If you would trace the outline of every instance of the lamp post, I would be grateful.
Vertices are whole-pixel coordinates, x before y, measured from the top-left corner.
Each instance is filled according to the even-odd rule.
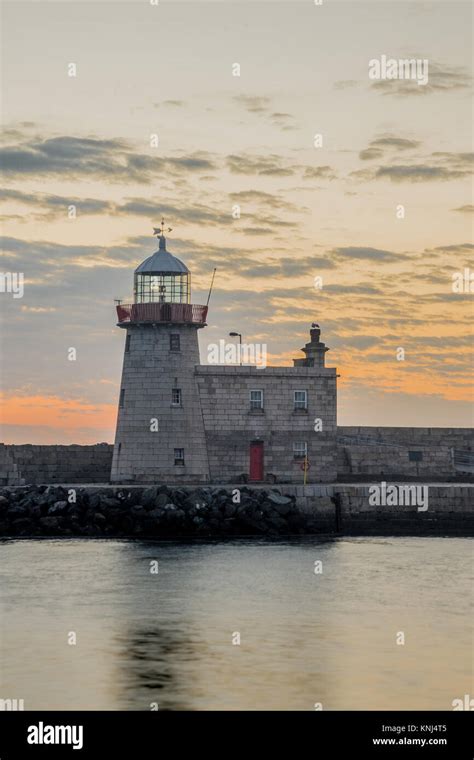
[[[230,332],[229,335],[231,337],[239,337],[239,363],[241,367],[242,365],[242,354],[241,350],[242,344],[242,335],[236,332]]]

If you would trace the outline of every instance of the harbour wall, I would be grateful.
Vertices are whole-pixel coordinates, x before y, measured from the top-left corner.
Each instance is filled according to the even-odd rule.
[[[338,426],[337,431],[337,481],[369,481],[373,478],[417,480],[428,479],[432,480],[467,481],[474,480],[474,468],[471,463],[474,452],[474,431],[469,428],[405,428],[360,426],[356,427]],[[101,443],[93,445],[10,445],[0,444],[0,485],[17,485],[21,483],[109,483],[113,450],[113,444]],[[311,468],[308,473],[308,481],[311,482]]]
[[[394,483],[374,480],[372,484],[337,484],[283,487],[285,495],[294,488],[295,502],[301,514],[309,516],[328,532],[335,531],[345,535],[453,535],[474,536],[474,484],[412,483],[408,492],[406,483],[396,484],[396,499],[388,497],[377,502],[373,495],[374,485],[383,493],[384,485],[386,492]],[[417,497],[422,496],[422,500],[417,502]],[[417,488],[425,490],[416,492]]]
[[[27,484],[71,482],[80,483],[109,483],[112,462],[113,444],[101,443],[93,445],[10,445],[0,444],[0,485],[17,485],[22,482]]]
[[[425,478],[429,479],[458,478],[465,479],[473,475],[474,469],[469,461],[474,455],[474,431],[469,428],[362,427],[338,426],[337,465],[338,480],[357,479],[366,480],[372,476],[378,477],[383,476],[387,479],[402,478],[414,479]]]
[[[0,537],[33,537],[56,536],[67,537],[204,538],[252,536],[272,537],[303,534],[345,536],[369,535],[446,536],[474,536],[474,485],[430,484],[405,486],[389,485],[396,493],[396,500],[385,498],[388,484],[381,483],[374,486],[381,497],[376,504],[373,500],[374,485],[340,484],[301,486],[289,485],[280,487],[233,485],[213,487],[193,486],[117,486],[31,485],[0,488]]]

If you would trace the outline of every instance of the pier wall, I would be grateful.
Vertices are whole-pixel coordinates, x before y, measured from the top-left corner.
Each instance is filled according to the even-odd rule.
[[[455,465],[455,452],[474,452],[474,431],[470,428],[424,428],[404,427],[338,426],[337,464],[338,480],[357,479],[367,479],[372,476],[388,479],[401,478],[417,479],[422,478],[465,478],[465,474],[469,474],[467,468],[464,476]]]
[[[10,445],[0,444],[0,485],[31,484],[68,482],[83,483],[105,483],[109,481],[112,461],[113,445],[105,443],[91,445]]]
[[[344,535],[455,535],[474,536],[474,484],[445,484],[429,483],[425,485],[427,497],[426,504],[421,508],[407,504],[392,505],[388,504],[373,505],[370,501],[370,484],[345,484],[337,483],[324,486],[315,485],[294,487],[295,504],[301,513],[311,518],[327,532],[337,531]],[[281,491],[290,496],[289,486],[283,486]],[[373,485],[381,485],[375,479]]]
[[[325,486],[285,486],[275,487],[231,485],[214,487],[202,486],[121,486],[110,486],[34,485],[0,488],[0,537],[16,536],[25,537],[38,536],[127,537],[174,538],[183,536],[209,538],[257,535],[263,537],[300,535],[349,536],[379,535],[434,536],[474,536],[474,485],[430,484],[410,488],[427,489],[422,509],[416,506],[416,501],[400,501],[399,505],[373,504],[369,485],[353,484],[332,484]]]
[[[455,466],[454,452],[474,452],[474,431],[469,428],[407,428],[359,426],[355,427],[338,426],[337,434],[336,453],[337,478],[328,476],[328,480],[369,482],[373,479],[442,480],[464,481],[474,479],[474,468],[461,470]],[[101,443],[93,445],[10,445],[0,444],[0,485],[52,483],[109,483],[113,450],[113,444]],[[310,483],[313,471],[318,468],[311,468],[307,476]],[[245,468],[241,462],[240,470]]]

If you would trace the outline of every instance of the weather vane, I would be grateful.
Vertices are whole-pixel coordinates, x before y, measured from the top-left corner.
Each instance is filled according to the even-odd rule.
[[[165,223],[164,218],[162,218],[161,223],[161,229],[156,227],[153,228],[154,232],[153,231],[153,235],[164,237],[164,231]],[[168,227],[166,232],[171,232],[172,228]]]

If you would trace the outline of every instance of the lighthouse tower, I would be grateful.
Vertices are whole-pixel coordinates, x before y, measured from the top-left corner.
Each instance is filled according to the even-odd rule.
[[[117,424],[111,475],[111,481],[120,483],[205,482],[209,480],[209,468],[204,429],[194,368],[200,363],[197,330],[206,326],[207,306],[190,304],[191,275],[186,265],[167,250],[163,219],[161,229],[155,230],[159,241],[159,249],[139,265],[134,274],[134,303],[117,305],[118,325],[126,334]]]

